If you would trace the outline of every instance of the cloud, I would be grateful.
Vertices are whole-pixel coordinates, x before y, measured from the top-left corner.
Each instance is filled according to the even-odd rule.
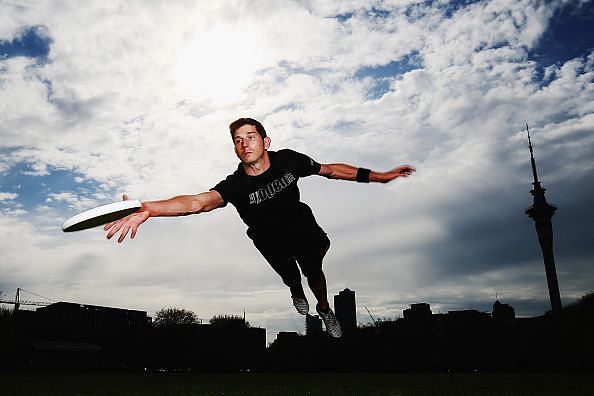
[[[19,194],[13,193],[0,192],[0,201],[14,200],[18,195]]]

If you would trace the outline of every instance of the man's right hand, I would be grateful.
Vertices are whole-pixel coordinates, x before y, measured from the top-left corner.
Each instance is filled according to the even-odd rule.
[[[192,214],[197,214],[210,211],[225,206],[225,202],[222,197],[217,191],[212,190],[194,195],[181,195],[164,200],[156,201],[143,202],[141,208],[136,212],[115,222],[109,223],[104,226],[104,230],[108,231],[107,238],[109,239],[118,232],[122,230],[117,242],[121,243],[126,237],[131,230],[131,240],[135,237],[138,227],[150,217],[175,216],[184,216]],[[123,199],[127,200],[128,196],[124,194]]]
[[[118,239],[118,243],[123,242],[129,232],[131,231],[130,239],[134,239],[136,235],[138,227],[150,217],[150,213],[143,204],[139,210],[117,221],[109,223],[104,226],[104,231],[109,231],[107,235],[107,239],[111,239],[117,232],[121,230],[121,233]],[[128,196],[124,193],[123,200],[128,200]]]

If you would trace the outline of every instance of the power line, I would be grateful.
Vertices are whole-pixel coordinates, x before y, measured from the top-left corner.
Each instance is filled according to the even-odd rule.
[[[28,291],[22,288],[19,288],[20,291],[23,291],[36,296],[53,302],[59,302],[57,301],[52,299],[35,293],[30,291]]]

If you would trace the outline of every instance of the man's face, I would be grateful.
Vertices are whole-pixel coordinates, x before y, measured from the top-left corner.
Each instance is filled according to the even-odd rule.
[[[270,143],[270,139],[267,137],[263,139],[257,131],[255,126],[246,124],[236,130],[233,137],[235,153],[243,164],[253,164],[259,161],[269,147]]]

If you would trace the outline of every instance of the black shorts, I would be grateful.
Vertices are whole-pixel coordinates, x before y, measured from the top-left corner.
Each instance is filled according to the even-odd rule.
[[[323,259],[330,246],[330,241],[326,233],[316,222],[310,210],[311,215],[305,214],[296,220],[276,229],[272,232],[248,233],[254,244],[273,269],[280,275],[284,283],[289,287],[301,283],[301,276],[299,272],[299,267],[306,278],[318,276],[321,272]]]

